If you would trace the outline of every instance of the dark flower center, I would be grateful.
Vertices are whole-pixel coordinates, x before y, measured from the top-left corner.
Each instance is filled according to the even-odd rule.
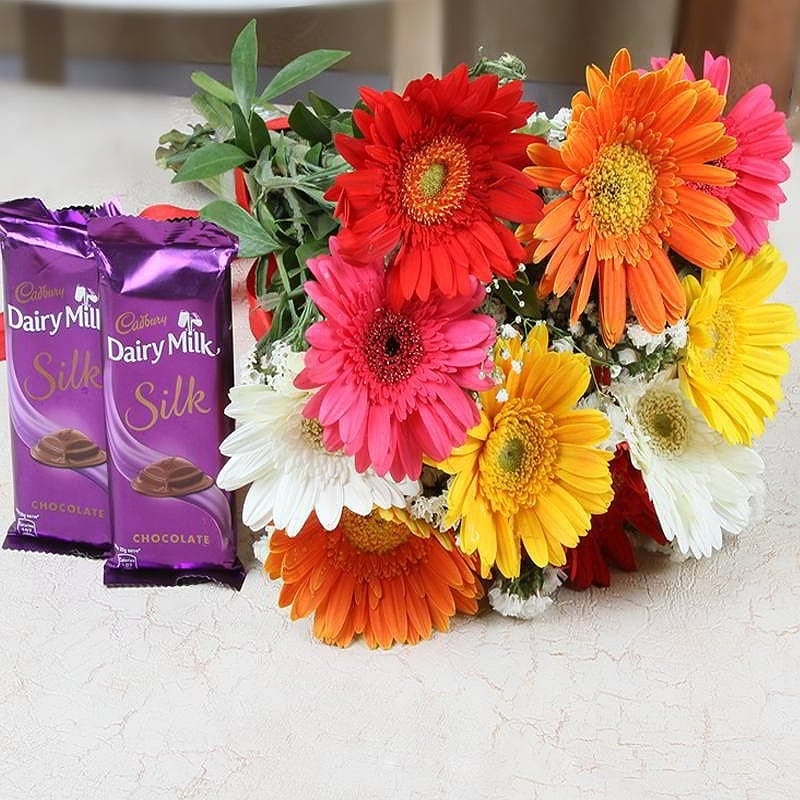
[[[390,334],[386,341],[385,346],[385,352],[387,356],[394,356],[398,354],[401,346],[399,341],[394,334]]]
[[[424,353],[421,336],[417,325],[413,320],[401,314],[381,309],[376,314],[365,335],[362,347],[367,364],[374,375],[382,382],[391,384],[401,382],[412,375],[422,360]]]

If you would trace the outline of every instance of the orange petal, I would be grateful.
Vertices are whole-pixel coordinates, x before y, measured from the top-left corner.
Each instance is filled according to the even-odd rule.
[[[599,266],[599,291],[600,303],[599,307],[601,332],[604,341],[609,347],[614,345],[621,339],[625,326],[627,307],[625,272],[623,266],[615,267],[610,261],[600,261]]]
[[[626,276],[628,291],[635,316],[645,329],[653,333],[660,333],[664,329],[666,322],[666,317],[664,305],[658,285],[648,262],[642,261],[635,265],[626,265]]]
[[[597,270],[597,258],[594,249],[590,247],[573,299],[571,309],[571,320],[574,324],[580,315],[584,310],[587,304],[594,281]]]

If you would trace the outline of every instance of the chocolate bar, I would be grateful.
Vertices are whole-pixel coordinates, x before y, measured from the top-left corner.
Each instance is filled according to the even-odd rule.
[[[51,211],[39,199],[23,199],[0,204],[0,245],[3,253],[12,467],[14,479],[15,519],[3,544],[5,548],[100,556],[108,555],[111,545],[111,531],[102,384],[100,316],[96,266],[86,230],[90,218],[107,218],[120,212],[110,203],[97,208],[68,208]]]
[[[231,309],[229,265],[237,249],[233,238],[212,224],[197,220],[158,222],[139,218],[119,217],[90,224],[100,276],[104,370],[103,374],[113,518],[113,553],[103,572],[106,585],[174,585],[212,580],[239,589],[245,575],[236,554],[236,537],[231,494],[220,489],[214,481],[224,463],[218,446],[232,428],[223,412],[233,377]]]

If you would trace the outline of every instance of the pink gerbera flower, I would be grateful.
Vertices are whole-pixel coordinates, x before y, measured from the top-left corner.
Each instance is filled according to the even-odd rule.
[[[485,296],[485,289],[473,278],[467,296],[448,298],[433,288],[426,303],[415,298],[405,301],[397,310],[390,309],[387,298],[387,274],[381,258],[364,267],[351,264],[342,257],[337,239],[329,240],[331,254],[308,260],[315,279],[306,283],[305,289],[326,319],[313,325],[305,335],[311,347],[305,357],[305,367],[296,378],[295,385],[303,389],[320,388],[304,407],[304,415],[321,423],[325,448],[354,455],[359,472],[370,466],[379,474],[390,473],[396,480],[419,477],[424,455],[438,462],[466,440],[466,431],[478,423],[479,413],[470,391],[484,391],[493,385],[487,354],[495,339],[495,322],[489,316],[473,313]]]
[[[719,165],[735,172],[738,178],[731,187],[706,186],[700,187],[727,203],[735,216],[731,231],[741,249],[748,255],[754,254],[768,239],[767,220],[777,220],[780,206],[787,198],[778,185],[789,177],[789,169],[783,159],[791,150],[792,142],[785,125],[786,117],[782,112],[777,111],[768,84],[759,84],[745,93],[722,119],[728,134],[736,138],[737,146],[733,151],[719,160]],[[706,50],[704,58],[704,77],[723,95],[727,94],[730,77],[730,60],[724,56],[716,57]],[[653,58],[651,62],[652,69],[660,69],[668,59]],[[688,65],[684,76],[689,80],[696,80]]]

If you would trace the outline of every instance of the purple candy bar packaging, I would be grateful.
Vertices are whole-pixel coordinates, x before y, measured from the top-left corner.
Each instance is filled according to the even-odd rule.
[[[229,265],[236,251],[235,240],[214,225],[196,220],[156,221],[127,217],[91,221],[88,231],[94,243],[100,276],[104,370],[103,374],[113,518],[113,553],[104,570],[105,585],[170,585],[214,581],[240,589],[245,574],[237,558],[232,496],[216,486],[215,479],[224,462],[218,445],[232,428],[223,412],[233,377],[233,353]]]
[[[87,233],[88,220],[120,213],[113,205],[49,210],[39,199],[23,199],[0,204],[0,243],[3,255],[11,451],[14,481],[15,519],[4,542],[4,548],[101,557],[110,553],[111,532],[102,385],[100,318],[96,267]]]

